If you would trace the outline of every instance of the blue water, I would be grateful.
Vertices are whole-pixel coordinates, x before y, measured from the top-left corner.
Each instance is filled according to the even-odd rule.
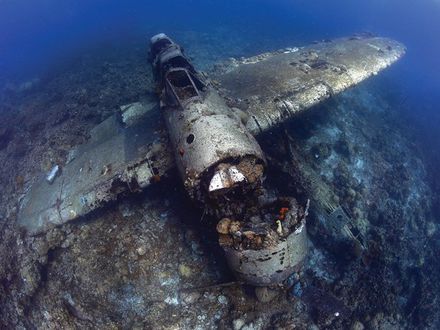
[[[155,29],[170,32],[187,29],[203,31],[221,26],[237,28],[237,33],[244,33],[244,37],[251,37],[252,32],[256,35],[260,34],[307,40],[326,37],[338,36],[365,30],[394,37],[405,43],[410,50],[403,70],[415,75],[419,83],[428,79],[427,86],[440,79],[436,73],[440,67],[440,46],[438,40],[440,29],[440,2],[433,0],[426,0],[417,2],[392,0],[384,1],[377,0],[369,1],[281,1],[247,0],[235,1],[231,0],[221,1],[186,0],[180,1],[106,1],[102,0],[80,1],[67,0],[62,2],[50,0],[32,2],[21,0],[16,1],[5,0],[0,3],[0,42],[2,71],[6,70],[11,72],[23,66],[31,70],[38,64],[47,64],[44,60],[50,59],[88,44],[107,38],[117,39],[126,34],[141,34]]]
[[[312,40],[342,36],[362,31],[367,31],[397,39],[408,47],[408,54],[389,75],[394,75],[395,83],[400,85],[406,102],[412,102],[411,112],[432,122],[433,115],[439,123],[436,107],[440,86],[440,42],[440,2],[436,0],[411,1],[407,0],[332,1],[324,0],[309,1],[265,0],[194,0],[138,1],[94,0],[83,1],[67,0],[63,1],[47,0],[28,1],[22,0],[2,0],[0,4],[0,78],[7,79],[30,77],[47,68],[56,60],[104,41],[119,43],[128,37],[145,38],[158,31],[164,31],[172,35],[177,31],[187,30],[205,32],[223,27],[229,29],[233,28],[242,39],[254,43],[256,51],[285,46],[289,43],[306,43]],[[264,38],[264,44],[258,42]]]

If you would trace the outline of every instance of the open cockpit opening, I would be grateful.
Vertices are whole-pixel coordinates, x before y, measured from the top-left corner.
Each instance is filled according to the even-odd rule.
[[[176,68],[169,71],[166,76],[166,81],[168,93],[169,94],[171,93],[174,98],[181,107],[190,101],[201,97],[200,93],[203,89],[205,85],[196,77],[187,70],[182,68]]]

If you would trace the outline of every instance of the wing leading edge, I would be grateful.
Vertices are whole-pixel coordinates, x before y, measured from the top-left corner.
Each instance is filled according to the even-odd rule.
[[[225,96],[235,101],[239,108],[246,111],[250,116],[246,126],[254,134],[270,129],[297,114],[351,87],[376,74],[401,58],[405,52],[405,46],[391,39],[374,37],[352,37],[327,41],[300,48],[290,48],[280,51],[267,53],[234,62],[212,78],[220,83],[220,87]]]

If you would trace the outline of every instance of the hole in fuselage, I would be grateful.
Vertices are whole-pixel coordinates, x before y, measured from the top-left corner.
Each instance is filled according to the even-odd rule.
[[[189,134],[186,140],[187,143],[189,144],[193,143],[193,142],[195,138],[196,137],[192,134]]]

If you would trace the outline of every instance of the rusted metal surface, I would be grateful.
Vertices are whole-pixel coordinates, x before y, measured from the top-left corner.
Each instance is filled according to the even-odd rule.
[[[234,163],[245,157],[251,157],[264,163],[263,153],[255,139],[245,128],[241,122],[234,116],[223,100],[214,90],[210,89],[206,92],[203,102],[192,103],[183,110],[170,108],[164,109],[164,114],[178,167],[186,188],[192,197],[203,200],[202,183],[203,178],[209,184],[214,174],[209,170],[221,163]]]
[[[265,161],[263,153],[259,145],[240,120],[213,87],[207,84],[204,79],[193,67],[183,52],[181,48],[164,35],[152,37],[151,50],[153,68],[156,73],[158,88],[162,87],[161,94],[161,107],[169,135],[177,166],[186,189],[192,198],[204,204],[207,210],[213,210],[217,214],[225,209],[222,205],[222,196],[233,190],[239,189],[243,192],[248,188],[252,190],[261,185]],[[239,168],[245,158],[255,166],[243,171]]]
[[[220,83],[223,93],[250,116],[246,127],[254,134],[267,130],[292,117],[297,113],[307,109],[355,85],[386,68],[404,55],[405,47],[401,44],[391,39],[372,37],[353,37],[338,39],[315,44],[305,47],[297,48],[289,48],[279,51],[267,53],[245,59],[233,61],[212,78]]]
[[[169,144],[167,134],[162,129],[161,115],[157,107],[143,114],[138,103],[121,109],[121,113],[106,120],[94,129],[90,141],[72,152],[72,160],[62,168],[58,175],[50,185],[42,173],[21,201],[17,222],[32,234],[41,233],[53,227],[87,214],[123,193],[140,190],[155,182],[175,165],[173,156],[179,160],[179,167],[189,187],[198,187],[202,173],[209,173],[206,190],[211,180],[220,169],[212,165],[221,165],[226,155],[234,158],[249,155],[260,161],[264,156],[250,133],[256,135],[292,117],[296,113],[306,109],[352,86],[377,73],[399,59],[405,52],[404,47],[398,42],[382,38],[344,38],[300,48],[291,48],[280,51],[262,54],[254,57],[234,62],[213,78],[221,83],[221,92],[239,108],[230,109],[222,98],[210,87],[204,96],[204,102],[193,102],[189,112],[168,111],[165,116],[172,136],[173,144]],[[192,73],[192,65],[187,65],[185,69]],[[229,207],[233,213],[235,206],[224,205],[225,209]],[[213,168],[212,173],[206,169]]]

